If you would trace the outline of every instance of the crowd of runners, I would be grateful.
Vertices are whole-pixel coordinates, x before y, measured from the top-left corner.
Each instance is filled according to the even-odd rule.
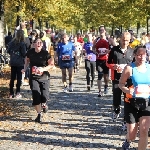
[[[150,68],[149,64],[150,58],[150,34],[142,34],[141,40],[136,38],[133,31],[129,30],[124,32],[116,38],[116,37],[108,35],[104,26],[103,25],[99,27],[99,35],[95,35],[92,33],[87,33],[83,35],[80,32],[75,35],[68,35],[67,33],[59,32],[55,32],[55,34],[48,33],[47,35],[45,31],[33,30],[27,30],[23,22],[16,30],[13,37],[10,32],[5,39],[5,44],[7,48],[7,51],[10,55],[11,76],[10,83],[10,93],[9,98],[21,98],[20,90],[21,84],[25,84],[24,80],[26,77],[29,81],[29,84],[32,91],[33,105],[37,112],[37,116],[35,122],[41,123],[41,112],[47,113],[48,107],[46,103],[49,99],[50,75],[48,71],[56,65],[61,69],[62,74],[63,92],[73,92],[73,74],[80,71],[81,63],[85,63],[87,91],[90,91],[93,86],[93,82],[97,80],[97,96],[101,98],[104,94],[108,94],[109,81],[111,76],[113,97],[112,104],[112,119],[115,123],[121,113],[124,113],[124,118],[122,128],[127,131],[127,135],[125,141],[122,146],[123,150],[128,150],[130,146],[130,142],[135,139],[139,128],[140,136],[138,146],[138,150],[146,150],[148,139],[148,133],[150,125],[150,105],[149,101],[150,95]],[[124,96],[124,112],[120,109],[122,93]],[[52,58],[49,51],[52,45],[55,53]],[[14,80],[17,79],[16,92],[14,92]],[[104,79],[104,88],[102,87],[103,77]],[[67,74],[69,77],[69,81],[67,81]],[[97,73],[97,79],[94,78]]]

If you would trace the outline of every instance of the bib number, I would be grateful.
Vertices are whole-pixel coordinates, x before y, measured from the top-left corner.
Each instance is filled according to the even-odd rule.
[[[98,49],[99,55],[105,55],[106,53],[106,48],[100,48]]]
[[[135,98],[149,98],[150,94],[150,86],[149,85],[139,84],[139,85],[135,87],[135,91],[134,92],[135,94]]]
[[[70,60],[70,55],[62,55],[62,60]]]
[[[33,66],[32,69],[32,74],[40,76],[44,73],[39,70],[41,68],[39,67]]]

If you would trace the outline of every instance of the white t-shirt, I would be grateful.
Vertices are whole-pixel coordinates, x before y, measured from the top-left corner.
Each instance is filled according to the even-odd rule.
[[[77,56],[80,56],[82,49],[82,47],[80,43],[78,42],[76,42],[75,45],[76,50],[77,54]]]

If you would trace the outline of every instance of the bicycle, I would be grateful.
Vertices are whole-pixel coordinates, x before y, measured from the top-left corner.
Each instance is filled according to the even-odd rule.
[[[2,71],[6,63],[5,58],[1,53],[0,56],[0,75],[2,75]]]

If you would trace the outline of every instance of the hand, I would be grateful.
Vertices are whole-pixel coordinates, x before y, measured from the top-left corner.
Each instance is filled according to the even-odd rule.
[[[116,63],[113,68],[115,70],[117,70],[119,67],[118,63],[117,65]]]
[[[107,55],[110,51],[109,49],[106,49],[106,50]]]
[[[122,67],[118,66],[117,71],[118,73],[122,73],[123,69]]]
[[[23,74],[27,71],[24,69],[21,70],[22,74]]]
[[[129,88],[128,93],[129,94],[133,95],[134,91],[134,88]]]
[[[40,72],[44,72],[45,71],[43,67],[39,67],[37,68]]]
[[[92,57],[92,55],[88,55],[87,58],[89,61]]]

